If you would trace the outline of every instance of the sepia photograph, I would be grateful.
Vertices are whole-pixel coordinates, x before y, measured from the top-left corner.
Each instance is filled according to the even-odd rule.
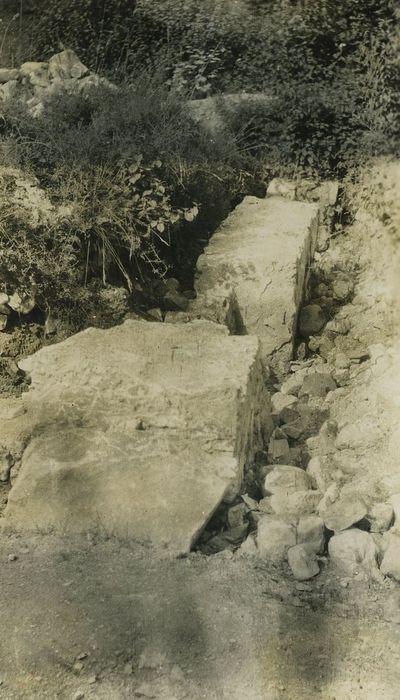
[[[400,4],[398,0],[0,0],[0,700],[400,700]]]

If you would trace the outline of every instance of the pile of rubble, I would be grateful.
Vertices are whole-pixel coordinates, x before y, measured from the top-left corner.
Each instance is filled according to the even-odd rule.
[[[72,50],[68,49],[54,55],[47,62],[26,62],[18,68],[0,68],[0,103],[16,99],[26,104],[30,113],[34,117],[39,117],[44,113],[46,101],[49,97],[62,93],[70,95],[76,94],[84,96],[94,88],[101,86],[116,90],[115,86],[106,79],[92,72],[83,64]]]
[[[275,429],[266,452],[259,456],[242,488],[246,492],[209,527],[198,546],[209,554],[228,548],[242,555],[254,555],[278,564],[288,563],[294,577],[301,581],[317,576],[328,555],[343,576],[354,576],[360,580],[381,580],[386,574],[400,580],[400,481],[398,465],[400,403],[398,381],[400,365],[400,345],[393,342],[393,290],[379,278],[388,262],[380,251],[388,251],[387,246],[381,246],[373,223],[366,229],[364,217],[362,224],[356,220],[347,239],[334,239],[329,249],[316,255],[312,265],[308,298],[299,313],[297,360],[291,363],[291,371],[271,397]],[[377,250],[375,270],[363,268],[363,260],[372,248]],[[359,245],[360,255],[354,256],[354,247]]]

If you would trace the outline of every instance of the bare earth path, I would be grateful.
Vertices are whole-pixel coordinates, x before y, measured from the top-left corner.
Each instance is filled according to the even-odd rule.
[[[2,698],[73,698],[80,690],[86,698],[118,700],[132,697],[181,698],[248,698],[254,700],[281,698],[300,700],[309,698],[365,700],[380,697],[397,700],[400,680],[400,625],[384,619],[393,592],[390,585],[352,583],[345,589],[329,569],[309,585],[295,584],[287,573],[256,562],[219,555],[209,559],[196,555],[176,561],[158,559],[137,547],[108,542],[101,543],[37,538],[29,540],[11,539],[2,545],[1,601],[0,608],[2,623],[1,648]],[[17,554],[17,561],[8,561],[8,554]]]

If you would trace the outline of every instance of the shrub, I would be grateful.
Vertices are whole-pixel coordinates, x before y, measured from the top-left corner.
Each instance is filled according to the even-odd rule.
[[[66,313],[76,320],[84,318],[91,306],[89,291],[84,289],[81,284],[80,251],[80,242],[71,226],[65,221],[54,227],[46,223],[34,228],[27,220],[26,211],[15,209],[10,211],[10,204],[4,196],[0,201],[0,272],[1,288],[9,293],[17,291],[30,294],[34,288],[38,305],[44,311],[48,312],[50,308]]]
[[[182,219],[192,222],[199,212],[196,206],[184,209],[173,206],[165,186],[160,178],[161,160],[145,165],[142,161],[142,156],[138,155],[134,160],[115,165],[62,168],[54,174],[50,192],[59,199],[60,204],[70,206],[72,211],[71,223],[82,245],[86,250],[86,278],[91,262],[94,274],[101,267],[103,284],[108,283],[107,275],[115,270],[122,276],[129,290],[133,289],[131,270],[137,271],[141,260],[161,277],[166,271],[166,265],[159,253],[160,247],[170,244],[171,228]]]
[[[55,206],[67,208],[68,218],[53,224],[53,229],[43,226],[34,233],[21,213],[12,212],[6,228],[0,231],[0,243],[4,244],[3,269],[8,268],[8,284],[36,285],[38,302],[42,308],[66,309],[68,299],[75,298],[80,288],[86,301],[81,303],[87,308],[90,301],[89,286],[94,282],[122,284],[132,291],[136,279],[150,275],[163,276],[171,265],[183,273],[182,258],[193,265],[195,261],[189,249],[197,250],[197,239],[208,235],[236,201],[253,187],[251,175],[244,175],[246,164],[232,139],[223,137],[213,141],[191,120],[184,102],[153,79],[147,81],[144,75],[141,81],[120,86],[117,93],[111,88],[95,89],[87,95],[53,95],[46,100],[43,115],[33,120],[25,105],[12,101],[5,105],[0,120],[2,160],[34,174]]]
[[[262,154],[271,160],[271,167],[290,171],[298,167],[310,175],[317,172],[323,175],[342,174],[358,154],[382,152],[392,140],[396,130],[396,113],[399,106],[398,65],[398,34],[396,30],[396,6],[392,0],[343,0],[322,0],[316,3],[299,0],[239,0],[229,3],[219,0],[139,0],[134,4],[112,0],[104,10],[102,1],[73,0],[72,7],[64,0],[52,0],[47,4],[37,32],[41,56],[51,37],[56,36],[76,49],[93,68],[102,65],[117,72],[123,66],[126,75],[142,74],[144,66],[152,70],[157,65],[167,86],[183,97],[203,97],[223,91],[265,91],[277,98],[274,110],[267,110],[264,117],[259,109],[247,115],[253,126],[249,129],[243,114],[241,127],[252,139],[241,144],[248,152]],[[92,34],[90,40],[83,32],[87,14],[94,13],[97,19],[90,22]],[[100,29],[99,18],[103,11],[106,18]],[[156,139],[157,129],[150,137]],[[124,58],[117,56],[116,47]]]
[[[113,66],[126,65],[129,51],[129,39],[134,33],[133,13],[135,6],[135,0],[40,0],[36,3],[38,20],[33,30],[35,37],[35,53],[41,61],[46,56],[56,52],[62,44],[77,51],[81,59],[89,65],[94,70],[104,70],[108,67]]]

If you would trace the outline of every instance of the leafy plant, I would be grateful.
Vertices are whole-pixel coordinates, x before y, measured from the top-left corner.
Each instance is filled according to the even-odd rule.
[[[181,220],[193,221],[199,212],[197,206],[182,208],[172,205],[167,189],[160,176],[161,161],[155,161],[147,165],[143,163],[142,156],[138,155],[135,159],[114,166],[110,165],[81,167],[77,165],[71,169],[60,168],[53,176],[51,190],[63,205],[69,205],[72,211],[71,222],[86,252],[85,281],[91,268],[92,275],[100,266],[103,281],[106,285],[108,273],[116,269],[122,275],[129,290],[133,291],[132,272],[137,272],[139,261],[143,261],[156,275],[163,276],[167,268],[159,249],[170,245],[172,228]]]

